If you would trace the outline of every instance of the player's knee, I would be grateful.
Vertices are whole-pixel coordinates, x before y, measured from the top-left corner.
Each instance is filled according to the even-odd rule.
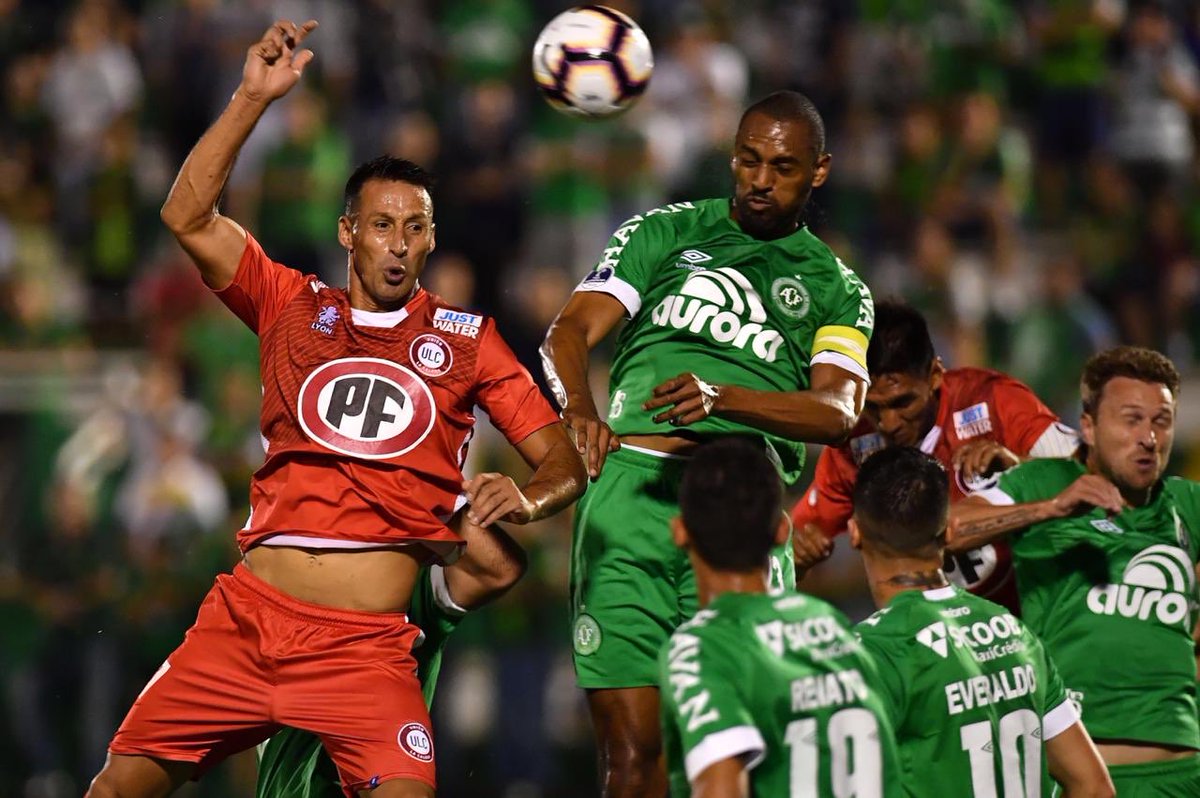
[[[134,798],[141,795],[132,785],[124,784],[120,776],[116,775],[109,766],[104,768],[93,780],[84,798]]]

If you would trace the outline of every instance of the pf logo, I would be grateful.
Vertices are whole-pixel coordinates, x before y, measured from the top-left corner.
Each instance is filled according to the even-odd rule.
[[[422,442],[432,428],[435,415],[433,397],[428,387],[416,373],[393,362],[371,358],[349,358],[332,361],[314,370],[303,383],[298,398],[298,415],[304,431],[323,446],[343,454],[370,459],[383,459],[402,455]]]

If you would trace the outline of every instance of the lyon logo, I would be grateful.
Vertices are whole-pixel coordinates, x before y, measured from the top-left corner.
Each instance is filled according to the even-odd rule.
[[[333,451],[365,459],[384,459],[401,455],[420,444],[432,429],[435,417],[434,402],[430,390],[417,374],[393,362],[371,358],[349,358],[329,362],[312,371],[301,387],[298,399],[298,415],[304,431],[314,440]]]
[[[401,728],[397,736],[397,741],[400,747],[410,756],[422,762],[431,762],[434,756],[432,741],[429,734],[421,723],[414,722],[407,724]]]

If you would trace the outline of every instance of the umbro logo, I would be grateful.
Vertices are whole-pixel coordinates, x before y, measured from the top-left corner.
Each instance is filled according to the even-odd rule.
[[[695,249],[680,253],[679,258],[675,264],[676,268],[684,268],[695,271],[704,269],[700,264],[705,263],[713,259],[711,255]]]

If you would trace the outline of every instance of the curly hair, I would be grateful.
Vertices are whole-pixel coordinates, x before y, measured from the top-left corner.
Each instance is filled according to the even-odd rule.
[[[1114,378],[1123,377],[1150,383],[1158,383],[1167,387],[1174,398],[1178,396],[1181,380],[1180,374],[1170,359],[1158,352],[1150,349],[1126,345],[1108,349],[1093,356],[1085,364],[1081,379],[1081,392],[1083,411],[1090,416],[1094,416],[1098,408],[1104,386]]]

